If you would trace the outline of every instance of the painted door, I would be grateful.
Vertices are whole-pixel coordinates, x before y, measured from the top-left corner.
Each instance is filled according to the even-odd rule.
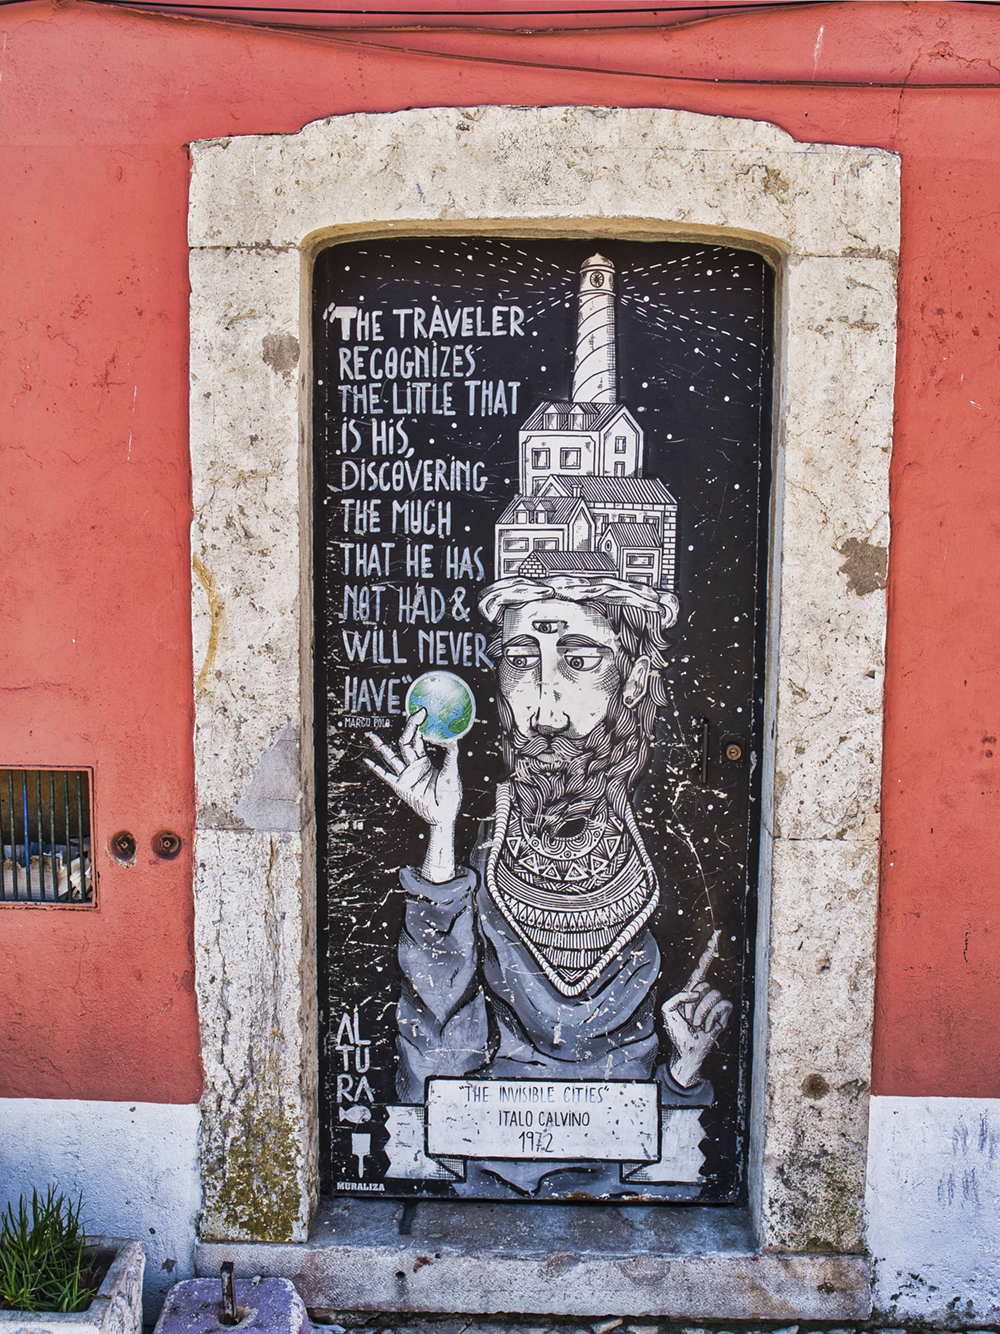
[[[743,1198],[750,1057],[770,443],[771,272],[756,253],[700,244],[430,237],[365,241],[325,249],[314,272],[318,729],[321,828],[320,955],[325,1155],[332,1192],[523,1200],[732,1201]]]

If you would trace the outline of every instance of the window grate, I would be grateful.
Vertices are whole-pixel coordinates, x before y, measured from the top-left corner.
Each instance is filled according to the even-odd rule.
[[[0,903],[91,904],[94,898],[94,880],[91,850],[91,782],[89,770],[23,769],[0,769],[0,834],[3,846],[2,879],[0,883]]]

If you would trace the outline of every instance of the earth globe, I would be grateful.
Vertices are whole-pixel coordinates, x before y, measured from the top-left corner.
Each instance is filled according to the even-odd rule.
[[[426,740],[435,743],[455,742],[467,735],[475,720],[475,700],[470,688],[459,676],[446,671],[433,671],[422,675],[411,683],[405,697],[405,706],[408,714],[412,715],[422,708],[427,711],[427,717],[420,726],[420,731]]]

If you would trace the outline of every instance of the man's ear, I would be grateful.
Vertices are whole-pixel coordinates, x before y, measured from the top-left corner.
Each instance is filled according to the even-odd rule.
[[[623,702],[629,707],[634,707],[645,693],[648,685],[650,672],[650,659],[646,656],[640,656],[635,662],[629,674],[624,683],[622,694]]]

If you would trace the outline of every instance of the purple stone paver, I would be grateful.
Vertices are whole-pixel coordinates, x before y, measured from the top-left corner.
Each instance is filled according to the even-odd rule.
[[[222,1324],[222,1286],[219,1279],[200,1278],[180,1282],[170,1289],[153,1334],[248,1334],[310,1334],[310,1325],[305,1305],[291,1281],[283,1278],[237,1279],[234,1284],[239,1325],[229,1326]]]

